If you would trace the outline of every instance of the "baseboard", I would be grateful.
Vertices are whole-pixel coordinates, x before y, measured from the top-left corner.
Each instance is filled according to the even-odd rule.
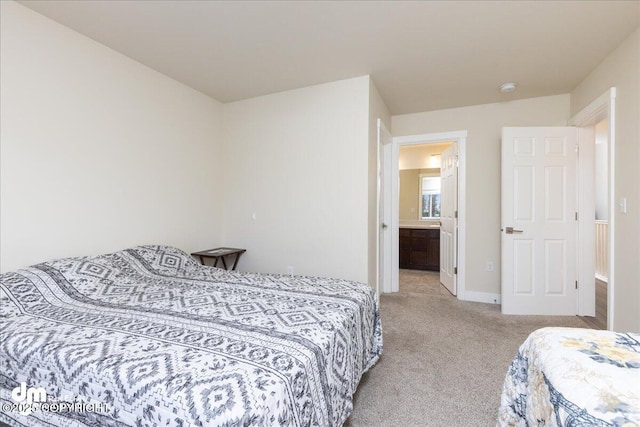
[[[499,294],[481,292],[471,291],[466,290],[463,297],[459,299],[467,301],[479,302],[493,304],[501,304],[501,295]]]

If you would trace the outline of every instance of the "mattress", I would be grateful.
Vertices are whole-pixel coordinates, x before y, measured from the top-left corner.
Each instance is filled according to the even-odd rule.
[[[181,250],[165,246],[142,246],[104,255],[62,259],[3,274],[0,281],[1,316],[0,369],[0,420],[10,425],[217,426],[341,426],[352,411],[352,399],[362,375],[376,363],[382,351],[382,331],[376,294],[367,284],[328,278],[243,273],[202,266]]]
[[[532,333],[521,346],[508,371],[504,383],[497,426],[640,426],[640,334],[567,328],[543,328]]]

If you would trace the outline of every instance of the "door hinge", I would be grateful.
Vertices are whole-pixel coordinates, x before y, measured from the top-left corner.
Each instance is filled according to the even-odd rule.
[[[575,289],[578,289],[578,282],[576,279],[575,284]]]
[[[454,213],[454,218],[458,218],[458,212],[457,209]]]
[[[458,270],[457,267],[454,267],[454,275],[457,275]]]
[[[576,210],[575,215],[575,220],[578,221],[578,213]]]
[[[575,146],[575,151],[578,155],[579,153],[579,146],[577,143]]]

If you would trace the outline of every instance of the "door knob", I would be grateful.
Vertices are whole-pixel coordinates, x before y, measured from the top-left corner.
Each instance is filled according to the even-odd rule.
[[[388,225],[384,223],[381,224],[382,228],[383,229],[387,229],[388,227]]]
[[[506,227],[506,234],[523,233],[523,230],[519,230],[515,229],[512,227]]]

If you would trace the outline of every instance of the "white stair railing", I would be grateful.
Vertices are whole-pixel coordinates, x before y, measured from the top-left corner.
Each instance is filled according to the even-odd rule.
[[[595,237],[596,247],[595,274],[597,279],[607,282],[608,280],[608,275],[609,265],[608,267],[609,255],[608,245],[609,239],[609,230],[608,221],[604,220],[595,220]]]

